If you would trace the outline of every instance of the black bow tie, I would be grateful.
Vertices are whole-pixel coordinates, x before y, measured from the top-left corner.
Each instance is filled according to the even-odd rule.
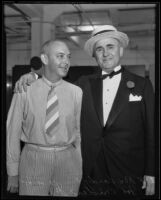
[[[110,72],[112,73],[106,74],[101,75],[101,79],[104,79],[108,77],[111,78],[116,75],[122,72],[123,70],[123,68],[119,69],[121,70],[115,71]]]

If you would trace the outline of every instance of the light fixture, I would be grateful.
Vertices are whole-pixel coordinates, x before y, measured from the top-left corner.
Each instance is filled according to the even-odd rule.
[[[79,42],[79,37],[77,36],[70,36],[71,39],[77,43]]]
[[[76,31],[71,27],[70,28],[69,26],[65,28],[65,31],[69,33],[72,33]]]
[[[11,83],[7,82],[6,84],[7,88],[11,87],[12,86]]]

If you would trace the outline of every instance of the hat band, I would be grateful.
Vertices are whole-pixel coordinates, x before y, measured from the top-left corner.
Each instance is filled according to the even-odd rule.
[[[93,37],[99,34],[107,32],[114,32],[114,30],[105,30],[98,32],[91,37]]]

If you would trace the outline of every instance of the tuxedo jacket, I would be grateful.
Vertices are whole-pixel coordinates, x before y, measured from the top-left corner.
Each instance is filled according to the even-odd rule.
[[[122,73],[121,80],[107,121],[105,127],[103,121],[103,112],[102,89],[102,79],[99,78],[99,74],[95,74],[81,77],[77,83],[83,90],[83,94],[81,118],[82,155],[83,161],[83,176],[85,177],[90,176],[93,167],[97,161],[97,158],[100,154],[100,152],[104,154],[104,158],[111,177],[120,178],[128,176],[140,177],[144,175],[149,175],[154,176],[154,164],[155,160],[154,143],[154,92],[150,80],[131,73],[124,69]]]

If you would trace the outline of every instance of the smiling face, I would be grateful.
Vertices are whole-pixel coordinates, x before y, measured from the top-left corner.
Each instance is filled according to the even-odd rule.
[[[47,47],[45,49],[44,47],[44,52],[41,56],[43,62],[45,66],[45,73],[46,77],[50,80],[58,81],[59,80],[67,75],[70,65],[70,52],[66,44],[60,41],[55,41],[50,43],[49,43]]]
[[[105,38],[107,39],[98,40],[100,41],[96,42],[94,49],[94,56],[98,64],[102,70],[107,72],[109,73],[114,70],[114,68],[120,64],[120,60],[123,54],[123,47],[121,47],[119,41],[113,38]]]

